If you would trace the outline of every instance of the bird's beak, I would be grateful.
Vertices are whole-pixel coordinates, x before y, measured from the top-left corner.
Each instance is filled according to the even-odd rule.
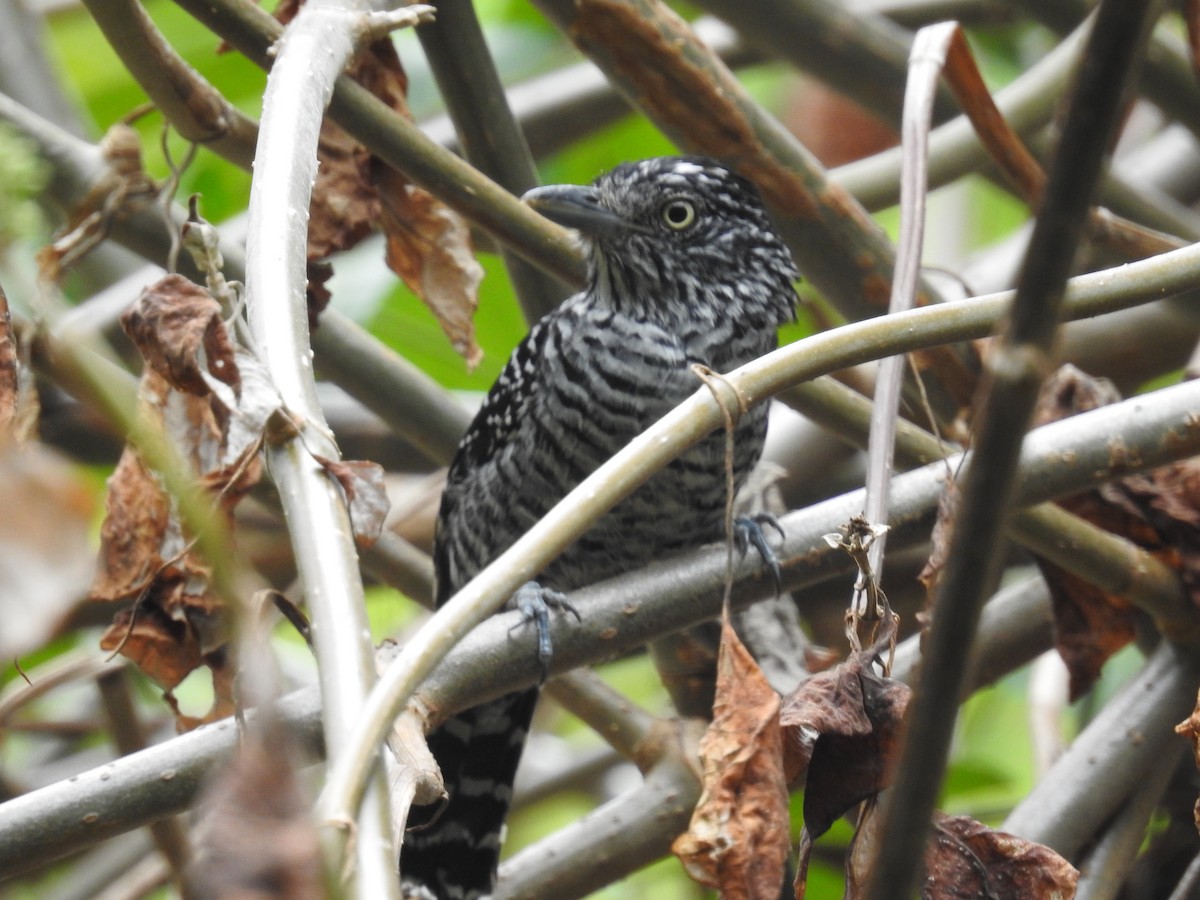
[[[574,185],[552,185],[532,189],[523,195],[522,201],[547,218],[561,225],[579,230],[585,234],[599,237],[614,236],[628,230],[630,224],[618,215],[600,204],[598,195],[594,188]]]

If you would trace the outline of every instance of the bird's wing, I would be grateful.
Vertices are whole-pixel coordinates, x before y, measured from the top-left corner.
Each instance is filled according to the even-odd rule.
[[[514,438],[531,400],[536,394],[534,383],[550,327],[548,316],[538,322],[512,353],[504,369],[493,385],[467,430],[450,465],[439,511],[433,556],[438,604],[444,602],[456,586],[450,570],[449,552],[444,538],[454,522],[462,492],[484,477],[484,469],[494,464],[506,444]]]
[[[533,383],[537,375],[537,364],[542,355],[542,347],[549,333],[548,320],[544,318],[536,324],[513,352],[502,372],[490,390],[459,445],[448,474],[448,483],[460,482],[466,475],[495,457],[516,432],[529,401],[535,394]]]

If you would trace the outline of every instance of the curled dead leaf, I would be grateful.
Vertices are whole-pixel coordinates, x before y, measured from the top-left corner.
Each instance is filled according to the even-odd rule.
[[[167,691],[165,698],[176,710],[178,727],[184,728],[227,715],[233,710],[233,670],[228,651],[228,614],[211,589],[211,571],[193,551],[159,479],[132,449],[126,449],[108,485],[107,512],[102,528],[99,566],[91,590],[92,599],[114,601],[133,599],[133,605],[119,612],[101,640],[103,648],[124,654]],[[146,366],[139,389],[139,415],[160,427],[212,498],[212,511],[231,527],[235,505],[261,478],[261,423],[278,404],[277,394],[260,372],[261,366],[242,350],[229,350],[223,370],[247,373],[241,393],[209,371],[216,355],[201,351],[213,308],[211,298],[188,287],[184,293],[197,299],[199,313],[183,317],[178,328],[160,325],[172,312],[159,313],[153,301],[137,327],[150,334],[155,353],[167,354],[159,338],[170,335],[166,343],[176,362],[163,363],[177,375],[183,366],[190,389],[201,385],[203,393],[179,391],[155,366]],[[170,690],[202,664],[210,670],[215,698],[212,708],[201,719],[182,714],[174,705]]]
[[[482,358],[482,352],[475,340],[473,318],[477,305],[477,292],[484,273],[474,255],[468,227],[461,217],[427,192],[408,182],[392,170],[380,167],[375,181],[381,193],[383,226],[387,240],[387,263],[430,308],[456,351],[465,358],[468,368],[474,368]]]
[[[967,816],[951,817],[935,811],[929,840],[925,852],[925,877],[921,884],[921,900],[962,900],[967,897],[994,900],[1070,900],[1075,894],[1079,872],[1057,853],[1046,846],[1003,832],[994,830]],[[864,805],[846,857],[846,897],[862,897],[866,892],[872,865],[878,854],[880,812],[878,804],[872,801]],[[803,898],[803,886],[798,877],[796,898]]]
[[[1005,832],[994,830],[967,816],[948,816],[935,814],[931,839],[926,851],[926,877],[922,885],[922,900],[947,900],[964,897],[1035,898],[1042,900],[1068,900],[1074,896],[1080,872],[1050,848]]]
[[[1200,466],[1190,460],[1157,469],[1145,475],[1131,476],[1060,501],[1062,508],[1111,533],[1122,536],[1179,571],[1195,602],[1200,596],[1200,510],[1188,485],[1200,480]],[[1056,646],[1070,672],[1070,699],[1077,699],[1094,685],[1106,660],[1135,638],[1137,613],[1126,599],[1105,591],[1041,558],[1037,560],[1051,593]],[[1121,399],[1117,391],[1109,381],[1095,378],[1070,365],[1062,366],[1044,386],[1035,414],[1035,424],[1044,424],[1105,406]]]
[[[170,522],[169,501],[160,484],[136,453],[127,446],[109,480],[106,501],[106,516],[101,528],[101,542],[98,568],[89,595],[93,600],[117,601],[135,596],[146,588],[163,563],[164,541]]]
[[[166,690],[171,690],[203,663],[198,641],[185,622],[171,616],[165,608],[176,605],[175,598],[183,591],[179,577],[159,577],[147,591],[145,599],[136,607],[120,611],[101,638],[100,647],[107,651],[118,651],[136,664],[141,671]]]
[[[211,392],[202,373],[206,372],[237,390],[241,380],[232,344],[223,320],[221,306],[208,291],[180,275],[170,274],[143,290],[135,302],[121,317],[122,326],[148,364],[174,388],[199,396],[205,396]]]
[[[308,237],[308,257],[310,262],[323,260],[334,253],[354,246],[376,229],[379,218],[378,196],[369,175],[371,157],[368,150],[327,119],[322,127],[318,150],[320,164],[311,202]],[[325,272],[309,272],[310,282],[321,284],[333,273],[327,265]]]
[[[723,898],[751,900],[777,896],[783,880],[790,843],[787,788],[783,777],[778,697],[727,621],[723,622],[713,719],[700,744],[704,789],[687,832],[676,839],[672,848],[694,880],[719,890]]]
[[[835,820],[860,801],[878,792],[889,783],[903,718],[911,690],[901,682],[876,674],[866,662],[873,653],[867,649],[831,670],[808,677],[783,703],[780,715],[784,745],[784,771],[789,784],[805,779],[804,824],[814,838],[823,834]]]
[[[384,469],[374,462],[351,460],[333,460],[314,454],[314,458],[341,487],[346,498],[356,545],[361,549],[370,548],[378,539],[391,506],[384,485]]]
[[[1155,536],[1148,541],[1135,536],[1133,540],[1178,570],[1193,604],[1200,607],[1200,459],[1190,458],[1155,469],[1143,475],[1131,476],[1101,488],[1102,495],[1128,512],[1141,518]]]
[[[105,238],[112,222],[132,209],[153,201],[159,188],[143,169],[139,138],[136,131],[128,124],[122,122],[111,126],[99,144],[106,167],[84,197],[70,213],[66,224],[51,244],[41,249],[36,257],[41,277],[51,283],[57,282],[65,270],[84,256]]]

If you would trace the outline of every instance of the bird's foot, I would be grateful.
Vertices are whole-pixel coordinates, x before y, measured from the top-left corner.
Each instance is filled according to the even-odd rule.
[[[764,525],[769,526],[777,532],[782,540],[785,536],[784,531],[777,517],[769,513],[760,513],[750,516],[741,516],[734,519],[734,540],[739,553],[744,557],[750,547],[753,546],[771,573],[777,597],[782,591],[782,575],[778,557],[767,541]]]
[[[545,587],[537,582],[530,581],[520,587],[509,601],[508,608],[518,610],[523,618],[514,628],[533,625],[537,633],[537,655],[541,670],[540,684],[547,678],[549,664],[553,654],[553,649],[550,632],[549,616],[551,609],[569,613],[581,622],[581,617],[577,609],[565,594]]]

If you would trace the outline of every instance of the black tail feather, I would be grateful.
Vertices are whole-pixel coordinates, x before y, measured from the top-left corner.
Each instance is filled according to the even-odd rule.
[[[406,833],[399,864],[403,882],[426,887],[438,900],[467,900],[492,893],[499,857],[502,831],[511,799],[513,782],[539,693],[532,688],[468,710],[452,718],[429,736],[429,747],[440,765],[449,799],[440,809],[430,807],[428,826],[422,828],[419,808],[409,822],[414,828]]]

